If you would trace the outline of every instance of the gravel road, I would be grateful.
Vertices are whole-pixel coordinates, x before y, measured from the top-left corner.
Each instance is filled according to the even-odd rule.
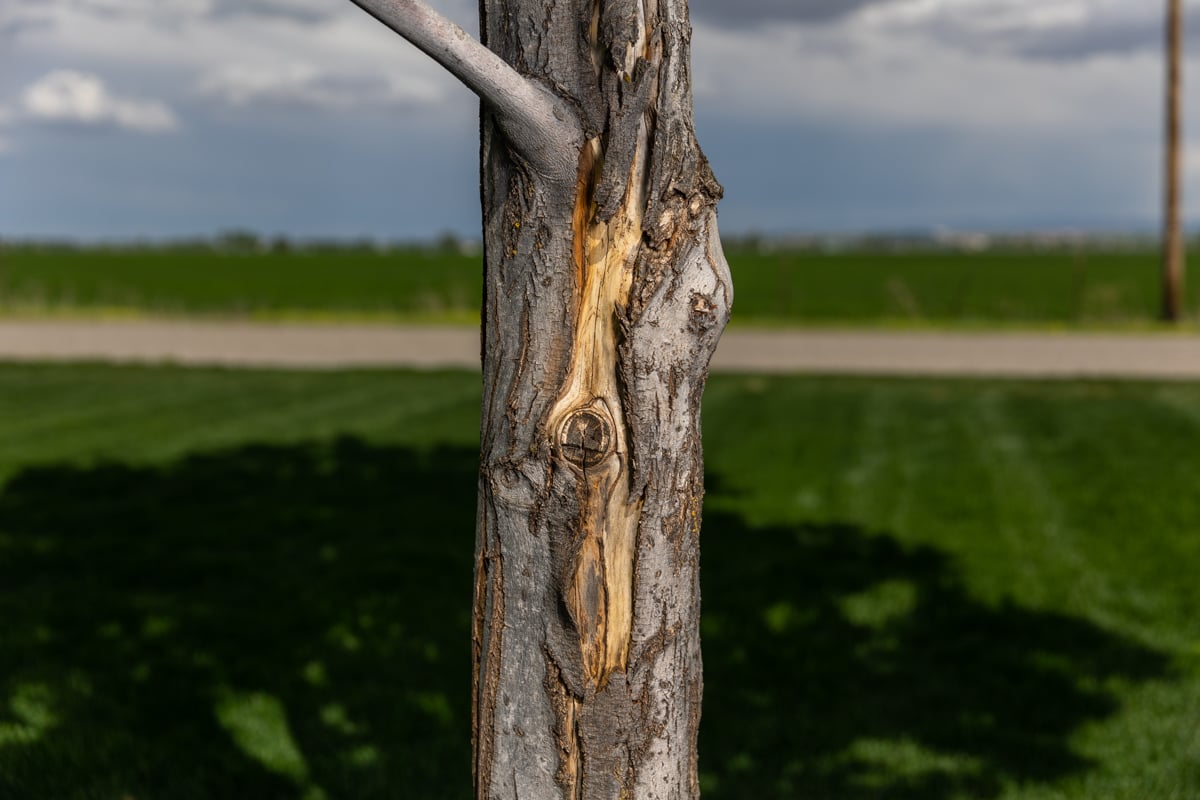
[[[727,332],[713,362],[714,371],[734,372],[899,375],[945,375],[1056,378],[1200,379],[1200,336],[1159,334],[891,332],[788,330],[772,331],[735,329]],[[92,361],[312,369],[336,369],[362,367],[479,368],[478,333],[473,329],[368,325],[316,325],[178,321],[0,321],[0,361]]]

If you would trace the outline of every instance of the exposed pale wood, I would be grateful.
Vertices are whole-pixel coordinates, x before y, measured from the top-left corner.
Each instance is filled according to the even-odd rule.
[[[618,381],[617,320],[627,313],[634,259],[640,244],[645,170],[645,138],[643,126],[622,210],[607,221],[598,219],[590,191],[595,187],[591,175],[580,181],[578,207],[586,207],[584,231],[576,227],[575,236],[583,236],[583,263],[576,266],[582,285],[566,387],[549,415],[549,430],[559,432],[560,443],[566,438],[564,432],[591,419],[602,428],[603,456],[586,462],[565,458],[580,470],[581,487],[580,549],[565,600],[579,633],[585,673],[592,688],[601,688],[614,670],[626,668],[632,617],[633,561],[640,502],[631,496],[627,428]],[[585,161],[594,165],[599,162],[601,145],[597,138],[588,142],[593,155]]]

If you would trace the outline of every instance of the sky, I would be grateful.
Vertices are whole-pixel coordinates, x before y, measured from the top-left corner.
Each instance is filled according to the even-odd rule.
[[[0,238],[163,239],[247,228],[266,236],[428,239],[444,233],[478,237],[477,101],[438,67],[346,0],[1,0],[0,5]],[[719,212],[723,233],[770,235],[926,231],[1153,231],[1160,213],[1163,55],[1163,0],[691,0],[697,136],[727,191]],[[1186,119],[1200,121],[1200,0],[1187,0]],[[1200,224],[1200,124],[1188,124],[1185,204],[1189,223]],[[474,34],[476,0],[437,0],[431,4]]]

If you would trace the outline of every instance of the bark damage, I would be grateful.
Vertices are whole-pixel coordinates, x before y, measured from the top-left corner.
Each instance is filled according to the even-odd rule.
[[[564,144],[576,152],[571,169],[557,169],[562,159],[534,158],[512,128],[484,110],[482,142],[485,266],[482,451],[475,601],[476,793],[478,798],[696,798],[695,748],[700,696],[698,541],[702,483],[699,411],[708,362],[728,316],[733,293],[716,230],[715,205],[721,193],[694,138],[688,68],[689,28],[683,0],[483,0],[482,26],[487,46],[574,111],[578,134]]]
[[[576,530],[572,532],[572,554],[562,590],[565,606],[579,635],[584,676],[591,691],[603,688],[612,672],[626,667],[632,618],[632,568],[640,501],[630,496],[628,429],[618,379],[617,320],[627,312],[634,260],[641,240],[642,199],[634,188],[642,186],[643,159],[636,156],[622,207],[607,220],[600,219],[594,191],[603,156],[601,140],[592,138],[585,149],[577,192],[575,226],[576,279],[580,289],[576,305],[576,322],[566,384],[550,414],[547,429],[555,438],[554,456],[575,471],[579,512]]]

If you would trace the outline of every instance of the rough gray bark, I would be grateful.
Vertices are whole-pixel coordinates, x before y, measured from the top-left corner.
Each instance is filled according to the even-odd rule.
[[[1174,322],[1180,320],[1182,311],[1185,252],[1181,219],[1181,193],[1182,171],[1181,141],[1182,117],[1182,73],[1183,25],[1181,0],[1167,0],[1166,51],[1166,107],[1164,230],[1162,273],[1162,315],[1165,320]]]
[[[708,364],[728,317],[733,288],[717,234],[715,206],[722,192],[694,138],[686,0],[481,0],[481,39],[507,66],[495,67],[462,36],[427,23],[428,9],[415,0],[354,0],[447,66],[482,97],[481,142],[485,269],[482,338],[484,380],[475,603],[475,781],[477,798],[646,800],[697,797],[696,745],[702,684],[699,636],[698,541],[703,478],[699,406]],[[504,86],[516,76],[533,89],[518,103]]]

